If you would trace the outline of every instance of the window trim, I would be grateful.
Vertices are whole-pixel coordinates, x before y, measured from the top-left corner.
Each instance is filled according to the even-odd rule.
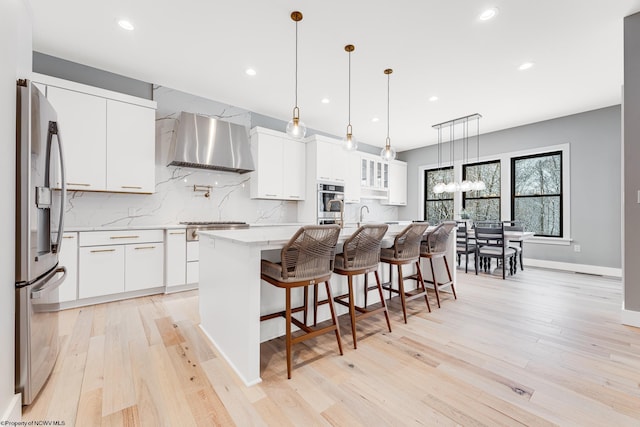
[[[555,197],[559,197],[560,202],[560,213],[559,236],[540,234],[535,234],[535,237],[554,238],[563,238],[564,236],[563,212],[564,204],[563,195],[564,191],[563,172],[563,153],[560,149],[555,151],[519,156],[510,157],[511,167],[510,197],[511,199],[511,219],[514,220],[514,215],[516,198],[526,198]],[[532,159],[536,158],[556,156],[556,155],[560,155],[560,193],[552,194],[530,195],[516,196],[515,191],[515,176],[516,172],[515,167],[515,163],[520,160]]]

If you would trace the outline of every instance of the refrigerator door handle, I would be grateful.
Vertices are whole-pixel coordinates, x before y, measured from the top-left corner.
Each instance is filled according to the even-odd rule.
[[[63,273],[62,277],[61,277],[54,281],[51,281],[31,292],[30,297],[32,299],[39,299],[43,297],[47,293],[55,289],[61,285],[64,281],[67,275],[66,267],[63,266],[56,268],[55,273]]]
[[[60,137],[59,130],[56,122],[49,122],[49,131],[50,135],[56,135],[58,145],[61,181],[61,194],[60,209],[58,229],[57,240],[56,244],[54,245],[52,249],[54,253],[59,253],[61,249],[64,227],[64,219],[67,196],[67,192],[64,160],[63,147],[62,141]]]

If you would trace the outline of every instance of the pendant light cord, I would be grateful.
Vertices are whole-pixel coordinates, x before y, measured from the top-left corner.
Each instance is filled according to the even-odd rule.
[[[390,74],[387,74],[388,79],[387,92],[387,138],[386,143],[387,147],[390,146],[390,140],[389,136],[390,132],[390,117],[389,119],[390,113]]]
[[[298,21],[295,21],[295,106],[297,109],[298,105],[298,97],[297,99],[298,91]]]
[[[351,127],[350,113],[351,109],[351,51],[349,51],[348,54],[348,126]]]

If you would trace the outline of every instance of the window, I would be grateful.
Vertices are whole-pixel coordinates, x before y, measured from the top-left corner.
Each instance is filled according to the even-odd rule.
[[[537,236],[554,237],[563,237],[562,220],[563,216],[562,189],[562,151],[527,156],[511,158],[512,188],[511,210],[513,218],[523,222],[525,229],[534,231]]]
[[[446,193],[435,194],[433,191],[434,186],[440,182],[452,182],[454,177],[453,167],[425,170],[424,180],[425,201],[424,220],[432,224],[437,224],[443,221],[453,219],[454,204],[453,193]]]
[[[474,191],[470,191],[463,193],[463,207],[464,211],[461,216],[470,218],[475,221],[482,220],[494,220],[499,221],[501,217],[501,207],[500,203],[501,189],[501,173],[500,160],[463,165],[463,180],[472,181],[483,180],[486,186],[485,190]]]

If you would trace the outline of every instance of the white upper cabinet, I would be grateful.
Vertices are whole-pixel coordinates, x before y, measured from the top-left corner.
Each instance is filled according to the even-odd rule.
[[[155,188],[155,113],[153,109],[113,100],[107,100],[107,162],[106,187],[107,191],[153,193]]]
[[[104,190],[106,186],[106,99],[99,97],[57,87],[49,86],[47,90],[47,96],[57,112],[60,134],[65,157],[66,175],[66,181],[69,189],[76,190]],[[61,184],[59,175],[55,186],[59,188]]]
[[[316,177],[318,181],[324,181],[334,183],[345,183],[346,179],[347,156],[348,152],[344,150],[339,142],[316,136],[313,136],[310,145],[315,151]]]
[[[98,191],[137,193],[153,193],[155,189],[155,102],[34,73],[34,79],[40,86],[46,85],[46,94],[58,115],[58,120],[65,158],[67,188],[71,190]],[[58,189],[61,185],[58,171],[55,184]]]
[[[256,170],[251,175],[251,198],[264,199],[293,200],[305,200],[305,173],[304,169],[305,155],[305,143],[289,139],[284,133],[256,127],[251,132],[251,144]]]
[[[303,200],[305,197],[305,160],[306,148],[305,144],[294,140],[283,139],[283,161],[284,165],[283,188],[283,194],[287,200]]]
[[[402,206],[406,206],[407,202],[407,165],[405,162],[397,161],[392,161],[388,163],[388,181],[389,185],[388,192],[388,199],[382,203],[384,204]]]

